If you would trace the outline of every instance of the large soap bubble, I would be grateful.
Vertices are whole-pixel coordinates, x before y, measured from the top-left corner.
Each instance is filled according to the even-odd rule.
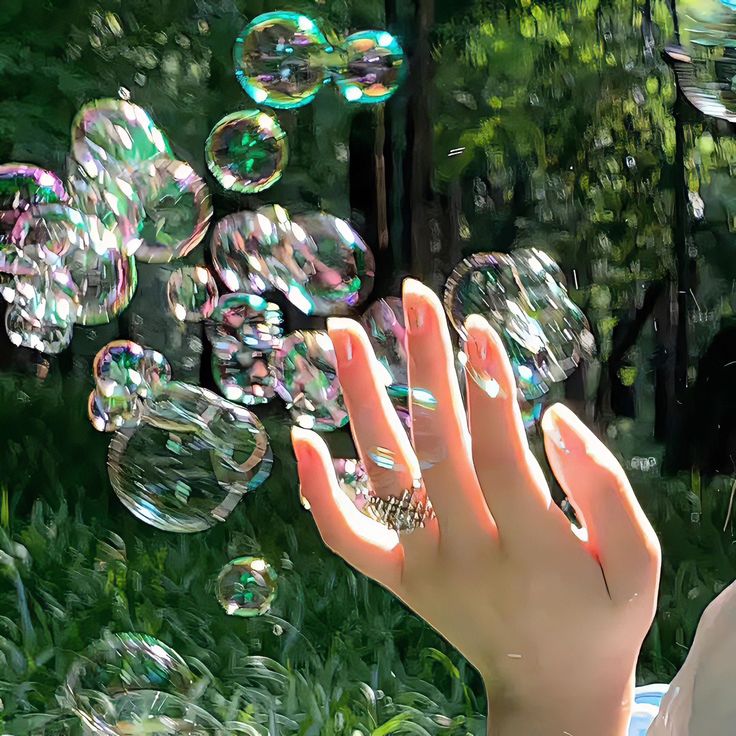
[[[246,110],[232,113],[224,117],[215,125],[206,142],[205,151],[208,168],[224,189],[244,193],[257,193],[270,187],[280,179],[288,157],[286,134],[274,116],[258,110]]]
[[[594,342],[586,317],[569,296],[559,266],[544,253],[536,249],[519,249],[510,254],[494,253],[480,253],[469,257],[459,264],[447,281],[444,296],[444,305],[453,325],[460,334],[464,334],[464,322],[470,314],[476,313],[485,317],[504,339],[521,389],[527,400],[537,399],[548,391],[551,384],[565,380],[582,360],[594,353]]]
[[[258,103],[277,108],[295,108],[309,103],[321,88],[326,78],[325,57],[332,49],[324,35],[313,20],[304,15],[291,12],[273,12],[259,15],[246,26],[236,40],[234,51],[236,75],[244,90]]]
[[[33,206],[44,204],[61,203],[67,201],[67,195],[62,181],[56,174],[31,164],[19,163],[8,163],[0,165],[0,231],[10,229],[19,215]]]
[[[296,423],[305,428],[321,431],[331,431],[347,425],[349,419],[337,374],[334,347],[327,333],[322,331],[297,331],[287,336],[280,347],[273,353],[273,362],[276,368],[278,379],[277,393],[287,402]]]

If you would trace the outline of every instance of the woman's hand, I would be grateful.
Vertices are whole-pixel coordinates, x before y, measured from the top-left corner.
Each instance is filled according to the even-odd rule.
[[[489,693],[489,734],[517,736],[617,736],[626,734],[637,656],[654,614],[660,563],[660,546],[619,464],[605,446],[567,408],[556,404],[545,413],[542,423],[548,459],[588,535],[575,534],[568,519],[553,501],[541,470],[529,448],[517,401],[514,376],[502,342],[484,319],[474,316],[467,321],[467,408],[463,408],[446,320],[437,296],[417,281],[406,280],[403,293],[412,407],[411,443],[390,402],[367,337],[357,322],[331,319],[329,327],[355,442],[376,491],[381,497],[398,497],[422,478],[417,494],[426,493],[436,514],[424,527],[400,536],[361,514],[338,488],[329,453],[320,436],[297,428],[292,432],[302,488],[325,543],[357,569],[384,585],[446,637],[482,674]]]
[[[722,736],[733,732],[736,721],[736,700],[734,696],[734,677],[736,673],[736,582],[726,589],[707,607],[700,620],[693,643],[684,665],[672,682],[661,704],[660,712],[648,732],[648,736]]]

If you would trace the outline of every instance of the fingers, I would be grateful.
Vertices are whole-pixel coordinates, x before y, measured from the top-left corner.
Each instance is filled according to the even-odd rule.
[[[654,597],[648,595],[657,590],[661,553],[658,540],[635,495],[621,466],[601,441],[569,409],[558,403],[545,412],[542,423],[546,451],[553,471],[580,517],[588,536],[587,546],[600,562],[611,597],[615,601],[634,602],[639,598],[644,605],[654,605]]]
[[[479,315],[471,315],[466,322],[466,354],[467,400],[473,460],[479,482],[502,538],[506,532],[510,537],[546,515],[552,501],[549,490],[541,475],[537,462],[531,455],[517,397],[517,388],[513,371],[502,340],[485,319]]]
[[[454,356],[443,308],[435,294],[416,280],[407,279],[404,283],[403,300],[407,328],[408,366],[413,444],[431,502],[437,514],[442,538],[451,528],[458,538],[475,529],[495,532],[495,526],[483,496],[472,464],[469,431],[455,371]]]
[[[292,440],[297,460],[301,492],[308,504],[325,544],[358,570],[390,589],[396,589],[401,579],[403,552],[396,533],[366,516],[356,508],[352,501],[339,489],[328,449],[322,439],[314,432],[295,427],[292,430]]]

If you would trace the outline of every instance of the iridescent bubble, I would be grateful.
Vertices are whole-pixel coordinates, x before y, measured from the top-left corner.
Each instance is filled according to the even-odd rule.
[[[25,347],[49,354],[57,354],[70,345],[73,330],[71,322],[50,322],[36,316],[26,307],[21,304],[14,303],[7,308],[5,319],[5,328],[11,343],[17,347]]]
[[[91,102],[80,109],[72,123],[72,154],[90,178],[94,178],[113,167],[134,166],[162,155],[172,156],[171,148],[164,134],[155,124],[147,112],[133,103],[119,99],[102,99]]]
[[[94,325],[107,324],[127,307],[135,292],[137,284],[137,272],[134,260],[130,257],[126,256],[116,247],[110,247],[99,253],[90,246],[71,248],[64,262],[79,293],[79,305],[75,321],[83,325]]]
[[[170,310],[179,321],[185,322],[199,322],[210,316],[214,309],[218,299],[218,291],[214,279],[208,270],[201,266],[186,266],[172,272],[167,285],[167,293]]]
[[[228,615],[251,617],[261,615],[269,611],[277,590],[277,574],[264,559],[257,557],[240,557],[226,564],[219,574],[216,582],[217,598]]]
[[[161,530],[184,533],[202,531],[226,519],[241,499],[243,494],[225,487],[219,483],[215,473],[214,464],[219,462],[213,441],[194,424],[172,431],[163,430],[151,424],[145,419],[136,429],[117,431],[109,446],[108,467],[111,484],[120,501],[139,519]]]
[[[490,253],[476,254],[462,261],[447,281],[444,297],[445,308],[456,330],[463,335],[465,318],[474,313],[485,316],[503,338],[512,361],[520,389],[528,400],[537,399],[549,390],[550,384],[565,380],[582,360],[594,354],[595,344],[585,316],[569,297],[558,266],[544,253],[536,249],[520,249],[510,254]]]
[[[142,371],[144,379],[144,386],[145,390],[142,394],[140,387],[137,395],[145,397],[151,390],[155,390],[159,388],[159,384],[168,382],[171,378],[172,372],[171,365],[164,355],[157,351],[152,349],[144,349],[144,354],[142,364]]]
[[[136,171],[135,181],[144,211],[141,230],[142,243],[135,252],[136,258],[142,261],[153,263],[164,263],[186,256],[201,242],[205,235],[212,216],[212,206],[209,191],[205,183],[187,163],[163,157],[140,164]]]
[[[144,353],[144,348],[131,340],[115,340],[104,346],[96,355],[93,362],[93,376],[96,383],[97,389],[102,396],[109,399],[115,398],[128,399],[139,395],[139,391],[145,384],[143,371]]]
[[[337,375],[334,348],[328,334],[321,331],[298,331],[287,336],[280,347],[273,354],[273,363],[276,369],[278,380],[277,392],[289,407],[296,423],[303,427],[320,431],[331,431],[346,425],[349,420]]]
[[[113,432],[121,428],[129,428],[137,426],[141,420],[141,405],[137,398],[122,399],[108,398],[100,394],[97,390],[93,390],[88,397],[87,411],[90,422],[95,430],[102,432]]]
[[[251,21],[237,38],[234,49],[234,58],[236,75],[243,88],[257,103],[277,108],[294,108],[308,104],[321,88],[326,78],[325,61],[332,48],[313,20],[301,14],[289,12],[273,12],[260,15]]]
[[[131,256],[141,244],[140,236],[142,211],[141,203],[128,172],[120,172],[114,169],[110,171],[100,168],[95,178],[90,178],[78,164],[71,162],[72,173],[68,177],[67,183],[70,193],[70,200],[74,207],[87,216],[87,222],[91,247],[99,253],[116,246],[126,255]]]
[[[155,386],[146,400],[146,422],[160,429],[180,433],[196,431],[213,450],[213,471],[215,476],[228,490],[242,494],[258,487],[270,475],[272,456],[267,434],[264,427],[254,414],[201,387],[176,381],[170,381]]]
[[[245,193],[256,193],[269,188],[280,179],[288,158],[287,137],[275,117],[258,110],[248,110],[231,113],[219,121],[212,130],[206,142],[205,153],[208,167],[219,183],[227,190]]]
[[[306,300],[297,302],[292,294],[289,299],[306,314],[328,315],[343,314],[362,303],[373,288],[375,262],[371,250],[348,222],[324,212],[314,212],[292,217],[297,233],[299,228],[308,236],[307,243],[312,243],[317,247],[311,252],[295,253],[298,270],[292,269],[292,291],[298,284]]]
[[[0,228],[11,228],[19,214],[32,206],[44,204],[59,203],[66,201],[67,197],[63,184],[60,178],[51,172],[30,164],[18,163],[9,163],[0,165]]]
[[[226,736],[228,732],[213,716],[189,700],[170,693],[154,690],[132,690],[119,693],[112,697],[93,691],[87,691],[85,702],[82,708],[77,708],[76,713],[85,727],[85,732],[97,736]]]
[[[213,263],[218,274],[227,287],[234,292],[241,291],[255,292],[259,294],[274,288],[272,284],[271,263],[275,260],[274,267],[279,268],[278,258],[283,252],[290,252],[294,245],[289,242],[297,239],[288,227],[291,222],[285,210],[277,205],[257,212],[247,211],[235,213],[221,219],[216,225],[211,242],[211,250]],[[283,228],[277,226],[276,217],[272,220],[271,215],[279,215],[285,224]],[[285,267],[280,267],[280,271],[284,271]]]
[[[213,377],[218,388],[226,399],[249,406],[266,403],[275,396],[277,379],[275,370],[266,356],[240,346],[230,356],[225,358],[213,353],[212,360],[212,369]]]
[[[61,204],[38,205],[21,214],[16,221],[11,234],[11,240],[31,258],[56,266],[71,248],[86,247],[89,239],[86,219],[77,209]]]
[[[218,357],[229,357],[236,348],[242,347],[261,353],[270,352],[280,341],[283,334],[283,315],[278,305],[267,301],[259,296],[242,293],[235,293],[222,295],[206,326],[206,332]]]
[[[398,89],[406,74],[406,63],[403,50],[394,36],[388,32],[368,30],[355,33],[347,37],[342,45],[346,55],[345,67],[336,75],[336,82],[345,99],[350,102],[367,103],[378,103],[386,101]]]
[[[107,634],[89,648],[85,655],[72,666],[65,685],[68,693],[75,696],[81,691],[94,690],[112,694],[128,690],[167,690],[184,694],[194,684],[194,675],[179,654],[170,647],[152,636],[134,633]]]

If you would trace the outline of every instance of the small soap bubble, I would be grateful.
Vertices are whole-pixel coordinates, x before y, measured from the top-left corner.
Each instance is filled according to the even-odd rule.
[[[319,431],[332,431],[346,425],[349,420],[337,374],[334,347],[326,331],[296,331],[287,336],[279,348],[274,351],[273,358],[278,380],[277,392],[286,402],[297,424],[302,427]]]
[[[324,65],[325,55],[333,50],[314,21],[302,14],[290,12],[272,12],[259,15],[248,24],[237,38],[234,49],[234,58],[236,75],[246,93],[257,103],[277,108],[295,108],[310,103],[324,83],[326,76]]]
[[[205,151],[208,168],[224,189],[244,193],[256,193],[269,188],[281,178],[288,154],[286,134],[274,116],[258,110],[246,110],[232,113],[223,118],[215,125],[206,142]]]
[[[345,56],[344,67],[336,74],[336,82],[342,94],[348,102],[361,103],[381,103],[391,97],[399,87],[406,75],[406,62],[403,50],[395,37],[386,31],[377,31],[369,30],[355,33],[347,37],[341,46]]]
[[[262,557],[241,557],[233,560],[223,567],[218,576],[216,584],[218,600],[228,615],[247,617],[261,615],[268,612],[275,597],[277,588],[277,576],[274,570]]]
[[[172,272],[169,278],[167,288],[168,303],[172,313],[180,322],[199,322],[211,316],[218,299],[218,291],[213,276],[204,266],[186,266]]]
[[[133,341],[125,340],[115,340],[104,346],[96,355],[93,362],[93,375],[99,394],[103,397],[109,399],[129,399],[139,395],[139,390],[145,385],[144,370],[144,359],[145,355],[143,347]]]
[[[98,390],[93,390],[88,397],[87,413],[93,428],[99,432],[113,432],[121,428],[129,428],[136,427],[140,423],[142,410],[140,402],[135,397],[129,398],[108,398],[100,394]]]

